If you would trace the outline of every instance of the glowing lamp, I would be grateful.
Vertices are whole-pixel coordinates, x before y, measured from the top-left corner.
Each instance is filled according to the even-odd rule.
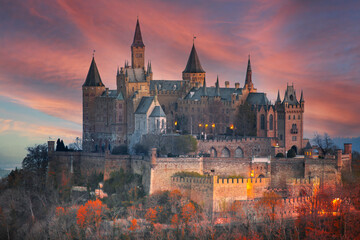
[[[178,122],[176,120],[174,124],[176,125],[174,126],[177,126]]]
[[[212,124],[212,128],[215,128],[215,124]]]
[[[232,123],[230,126],[231,131],[232,130],[234,129],[234,125]]]
[[[208,126],[208,124],[205,124],[205,128],[209,127]]]

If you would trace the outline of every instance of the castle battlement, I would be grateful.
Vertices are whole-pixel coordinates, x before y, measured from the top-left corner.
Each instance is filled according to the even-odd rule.
[[[172,177],[172,181],[176,183],[193,183],[208,184],[212,184],[213,182],[213,178],[211,177]]]
[[[276,138],[268,137],[227,137],[223,138],[217,137],[214,139],[209,139],[203,140],[205,139],[200,139],[197,141],[202,142],[214,142],[212,143],[219,142],[255,142],[253,141],[261,142],[265,142]]]
[[[316,177],[317,178],[292,178],[288,180],[288,184],[294,185],[299,184],[318,184],[320,183],[320,179]]]
[[[216,176],[214,176],[214,183],[220,185],[230,184],[234,184],[236,185],[252,183],[253,184],[266,184],[270,182],[270,178],[223,178]]]

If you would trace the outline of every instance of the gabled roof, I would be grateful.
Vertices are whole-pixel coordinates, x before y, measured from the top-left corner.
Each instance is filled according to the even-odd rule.
[[[151,105],[154,99],[154,97],[152,96],[148,97],[142,97],[142,98],[135,112],[135,114],[146,114],[148,112],[149,108]]]
[[[92,60],[87,76],[85,81],[83,85],[84,88],[84,86],[89,87],[93,87],[104,86],[104,85],[101,80],[99,72],[95,61],[93,56]]]
[[[183,72],[184,73],[205,73],[205,72],[202,67],[200,63],[200,61],[195,48],[194,44],[193,44],[191,52],[185,69]]]
[[[247,102],[251,105],[265,105],[270,104],[270,103],[265,94],[266,93],[249,93],[248,98],[247,96],[246,102]]]
[[[219,91],[221,99],[225,101],[231,101],[231,97],[233,94],[238,95],[242,95],[242,89],[240,88],[219,88]],[[203,91],[204,91],[203,87],[198,87],[200,88],[193,87],[185,97],[184,99],[187,100],[191,100],[195,101],[197,100],[201,100],[201,96],[204,96]],[[217,87],[206,87],[206,96],[210,98],[212,97],[216,97],[218,96],[218,92],[216,88]]]
[[[182,80],[151,80],[150,83],[150,89],[151,91],[155,90],[155,84],[157,88],[157,90],[162,91],[178,91],[182,88],[182,84],[184,84],[184,81]]]
[[[136,27],[134,37],[133,42],[131,46],[134,47],[145,47],[145,46],[143,42],[140,29],[139,20],[137,19]]]
[[[152,112],[149,117],[166,117],[166,116],[163,110],[160,106],[155,106]]]
[[[124,100],[124,98],[121,92],[117,93],[117,90],[108,90],[108,95],[106,95],[106,91],[103,92],[101,96],[101,97],[105,97],[116,98],[118,100]]]
[[[125,75],[129,78],[129,82],[145,82],[146,80],[145,72],[143,68],[128,68],[126,69],[125,70]]]

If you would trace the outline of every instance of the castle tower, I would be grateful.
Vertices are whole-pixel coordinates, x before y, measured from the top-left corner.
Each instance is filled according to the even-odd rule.
[[[284,99],[282,103],[277,102],[276,106],[278,115],[278,136],[281,146],[284,146],[287,151],[291,148],[296,148],[298,155],[305,146],[303,146],[303,124],[304,102],[303,93],[301,93],[300,101],[298,101],[296,96],[296,92],[293,85],[290,86],[288,85],[284,95]]]
[[[140,28],[139,21],[137,18],[137,20],[134,37],[133,42],[131,46],[131,52],[132,64],[132,68],[144,68],[145,58],[145,46],[143,42],[141,33]]]
[[[82,87],[83,97],[83,150],[86,152],[94,150],[92,144],[93,146],[93,141],[95,130],[95,117],[96,113],[95,100],[96,97],[101,95],[105,90],[105,86],[102,82],[100,76],[94,57],[93,57],[86,79]]]
[[[182,74],[183,74],[183,80],[187,80],[189,81],[191,86],[194,87],[201,87],[204,81],[205,77],[205,72],[200,63],[200,61],[196,51],[194,43],[193,44],[192,49],[189,58],[185,69]]]
[[[248,90],[250,92],[254,92],[254,89],[252,79],[252,72],[250,58],[250,54],[248,60],[247,71],[245,81],[244,88]]]

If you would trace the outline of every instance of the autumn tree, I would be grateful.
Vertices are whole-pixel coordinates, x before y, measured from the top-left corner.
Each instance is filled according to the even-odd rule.
[[[235,131],[236,135],[245,136],[256,136],[256,114],[252,107],[249,103],[245,102],[244,104],[239,105],[238,109],[237,110],[235,121]]]
[[[84,230],[89,227],[98,232],[100,224],[104,216],[105,212],[107,208],[99,199],[95,200],[96,201],[89,200],[86,204],[79,207],[76,218],[77,220],[77,224],[80,228]]]
[[[324,157],[329,154],[334,154],[334,151],[336,147],[331,138],[327,133],[324,133],[324,135],[321,135],[317,133],[315,133],[314,137],[312,140],[313,143],[318,146],[322,153]]]

